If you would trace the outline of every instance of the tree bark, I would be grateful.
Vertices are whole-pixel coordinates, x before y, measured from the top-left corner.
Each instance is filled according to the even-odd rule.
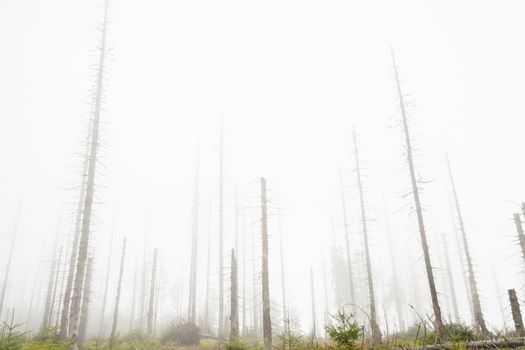
[[[513,289],[509,289],[508,292],[511,309],[513,319],[516,331],[520,337],[525,337],[525,330],[519,303],[516,293],[517,292]]]
[[[230,341],[233,341],[239,337],[239,325],[238,302],[238,288],[237,281],[238,283],[237,270],[237,261],[235,255],[235,250],[232,250],[231,257],[231,276],[230,309]]]
[[[261,226],[262,240],[262,294],[263,316],[263,330],[264,350],[272,350],[272,329],[270,311],[269,277],[268,260],[268,237],[267,214],[267,205],[266,182],[266,178],[261,178],[261,220],[262,228]]]

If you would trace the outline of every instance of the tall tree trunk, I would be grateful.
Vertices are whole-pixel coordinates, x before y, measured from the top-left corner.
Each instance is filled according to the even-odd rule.
[[[126,250],[126,244],[127,242],[126,237],[124,237],[123,244],[121,260],[120,266],[118,283],[117,288],[115,303],[111,333],[110,338],[112,344],[116,335],[118,319],[120,299],[121,290],[123,274],[124,270],[124,266]]]
[[[270,311],[269,279],[268,260],[268,237],[267,214],[267,205],[266,182],[266,178],[261,178],[261,203],[262,245],[262,294],[263,316],[263,330],[264,350],[272,350],[272,329]]]
[[[86,192],[83,207],[83,213],[78,254],[71,307],[70,317],[72,324],[72,338],[74,343],[79,331],[79,327],[84,278],[88,257],[89,239],[91,228],[91,222],[92,210],[95,187],[95,178],[99,140],[99,128],[100,116],[102,108],[102,101],[104,77],[104,71],[106,51],[106,43],[108,11],[108,1],[106,0],[104,10],[104,17],[101,32],[101,42],[96,85],[92,127],[90,145],[89,164],[86,182]]]
[[[232,250],[231,257],[231,275],[230,312],[230,341],[233,341],[239,337],[239,325],[238,302],[238,288],[237,281],[238,283],[237,270],[237,261],[235,255],[235,250]]]
[[[76,339],[76,345],[82,348],[86,338],[87,325],[88,321],[89,311],[89,306],[91,294],[91,286],[93,262],[93,258],[89,257],[87,262],[85,279],[83,296],[82,298],[81,313],[78,331],[78,335]]]
[[[143,248],[142,274],[141,283],[140,308],[139,320],[140,330],[145,331],[144,322],[147,318],[147,307],[148,299],[147,301],[148,288],[147,283],[148,285],[148,274],[147,257],[148,251],[147,238],[147,234],[145,234]]]
[[[211,253],[212,223],[212,202],[210,199],[209,206],[208,234],[207,251],[207,257],[206,280],[206,289],[204,322],[207,332],[210,332],[211,329],[209,319],[209,310],[210,288],[210,271]]]
[[[5,271],[3,284],[2,289],[0,296],[0,321],[2,320],[3,308],[5,300],[9,278],[12,261],[15,244],[19,220],[20,210],[19,208],[15,221],[15,225],[11,242],[8,259]]]
[[[357,139],[355,129],[353,127],[353,138],[355,162],[356,168],[357,182],[359,194],[361,218],[361,225],[363,236],[365,252],[365,257],[367,276],[368,287],[370,307],[370,318],[372,334],[372,339],[374,344],[379,344],[381,341],[381,332],[377,323],[376,307],[375,302],[375,293],[373,283],[372,269],[369,248],[368,238],[367,221],[363,188],[361,177],[361,171],[358,147],[357,146]]]
[[[246,291],[246,266],[247,268],[246,261],[246,228],[245,211],[243,207],[242,216],[242,224],[243,222],[242,231],[242,260],[243,268],[242,266],[243,276],[243,284],[242,289],[243,287],[242,300],[242,312],[243,316],[242,323],[242,336],[246,336],[247,326],[247,317],[246,296],[247,298]]]
[[[154,311],[155,299],[155,291],[157,267],[158,253],[157,249],[154,249],[153,262],[153,267],[152,271],[150,289],[149,304],[147,322],[147,335],[152,336],[153,334]]]
[[[443,241],[443,249],[445,258],[447,273],[451,296],[455,322],[458,323],[460,322],[459,312],[458,307],[455,286],[453,279],[452,270],[448,249],[446,242],[445,236],[443,233],[442,237]]]
[[[220,148],[219,171],[219,253],[219,297],[218,328],[219,348],[222,348],[222,343],[224,339],[224,283],[223,278],[224,260],[224,245],[223,238],[224,234],[223,209],[223,169],[223,120],[221,116],[220,135]]]
[[[199,202],[199,152],[197,149],[197,154],[194,185],[193,202],[192,229],[190,273],[190,287],[189,296],[188,317],[188,321],[195,325],[196,319],[196,300],[197,278],[197,261],[198,239]]]
[[[411,185],[414,199],[415,208],[417,213],[418,225],[425,263],[427,277],[431,296],[434,314],[434,326],[438,339],[442,340],[445,336],[445,328],[442,319],[442,315],[437,292],[427,239],[419,193],[413,158],[410,133],[403,95],[395,59],[392,51],[392,57],[395,77],[402,119],[402,123],[404,132],[408,166],[409,168]]]
[[[525,337],[525,330],[521,313],[520,308],[519,302],[516,293],[517,292],[513,289],[509,289],[508,292],[510,302],[511,310],[515,326],[516,331],[520,337]]]
[[[355,289],[354,285],[353,276],[352,262],[350,250],[350,238],[349,225],[347,221],[347,209],[344,188],[344,184],[343,175],[341,170],[339,170],[340,183],[341,189],[342,213],[343,217],[343,221],[345,244],[345,248],[347,264],[350,298],[352,313],[355,317],[357,309],[356,306]]]
[[[108,288],[110,276],[110,272],[112,263],[111,264],[113,245],[115,221],[115,216],[113,219],[112,231],[111,232],[109,250],[106,271],[106,275],[102,305],[101,315],[99,325],[98,337],[101,337],[103,335],[105,319],[106,303],[107,305]]]
[[[31,328],[32,330],[31,324],[34,301],[35,296],[38,284],[38,282],[40,275],[40,271],[42,263],[44,249],[42,247],[40,254],[37,267],[35,278],[34,277],[32,292],[28,309],[26,320],[26,324],[25,331],[28,333]]]
[[[48,322],[48,327],[52,327],[53,325],[53,316],[55,313],[55,307],[58,289],[59,278],[60,270],[60,265],[62,258],[63,248],[62,244],[59,249],[59,252],[56,266],[55,271],[54,282],[53,293],[52,297],[51,302],[50,312]],[[58,311],[57,309],[57,313],[58,315]]]
[[[465,257],[466,259],[469,276],[469,283],[475,319],[476,324],[483,336],[489,336],[490,334],[489,330],[487,329],[483,314],[481,307],[481,304],[471,257],[469,249],[469,246],[464,223],[453,177],[449,159],[447,154],[446,158],[449,176],[453,194],[457,217],[462,238]]]
[[[46,300],[44,309],[44,313],[42,323],[40,329],[41,334],[45,334],[49,329],[50,324],[49,323],[51,318],[52,310],[52,306],[51,306],[53,295],[53,289],[56,271],[57,261],[58,233],[57,231],[57,235],[54,242],[52,253],[52,258],[50,271],[48,279],[48,282],[46,294]]]
[[[310,277],[311,297],[311,301],[312,321],[312,328],[311,335],[313,341],[317,338],[317,329],[315,301],[314,280],[313,274],[313,270],[311,267],[310,272]]]
[[[327,283],[326,270],[324,259],[323,260],[322,269],[323,275],[323,290],[325,307],[324,316],[324,320],[325,338],[327,338],[326,326],[327,327],[328,326],[328,322],[330,309],[329,304],[328,287]]]
[[[256,243],[255,230],[252,230],[252,243],[251,252],[252,260],[251,258],[252,264],[252,300],[253,308],[252,306],[253,314],[253,332],[256,339],[259,334],[259,321],[260,317],[257,311],[258,311],[257,291],[258,279],[256,271],[256,258],[255,254],[256,250]]]
[[[287,301],[286,296],[285,273],[284,258],[283,235],[282,230],[281,213],[279,209],[279,238],[280,248],[281,278],[281,282],[282,304],[283,326],[286,319],[287,312],[286,309]]]
[[[388,213],[388,209],[385,201],[383,196],[384,210],[386,228],[388,239],[390,261],[393,274],[393,278],[392,279],[393,283],[394,297],[396,309],[397,316],[399,324],[399,329],[401,333],[405,332],[405,319],[403,309],[403,305],[401,293],[401,289],[399,284],[397,264],[396,261],[394,247],[392,237],[392,233],[390,229],[390,222]]]

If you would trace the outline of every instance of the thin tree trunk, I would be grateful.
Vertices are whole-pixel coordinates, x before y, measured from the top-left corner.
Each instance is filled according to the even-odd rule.
[[[154,249],[153,262],[153,266],[151,278],[151,284],[149,302],[148,314],[147,321],[147,334],[152,337],[153,334],[153,325],[155,294],[155,286],[157,269],[157,265],[158,253],[157,249]]]
[[[102,307],[98,335],[100,338],[103,334],[106,308],[108,292],[108,288],[110,275],[112,252],[113,246],[114,232],[115,222],[115,218],[114,216],[110,240],[109,251],[106,272],[106,276],[102,303]]]
[[[516,214],[513,215],[515,224],[517,231],[520,245],[522,253],[522,256],[525,263],[525,237],[523,229],[521,220],[520,215],[516,213]]]
[[[466,232],[458,198],[448,155],[446,157],[448,170],[455,204],[457,217],[463,242],[464,252],[467,264],[469,275],[469,284],[472,300],[475,322],[484,337],[490,336],[490,333],[486,326],[481,306],[480,298],[479,294],[471,257]]]
[[[85,280],[84,289],[82,300],[81,311],[81,316],[78,331],[78,335],[75,341],[76,345],[82,348],[86,338],[87,322],[88,324],[89,307],[91,290],[92,268],[93,258],[89,257],[87,261]]]
[[[311,301],[312,321],[312,330],[311,337],[312,335],[312,340],[315,340],[317,337],[316,312],[315,303],[314,278],[313,275],[313,270],[311,267],[310,271],[310,275],[311,295]]]
[[[133,286],[133,290],[131,308],[131,310],[129,331],[130,334],[133,330],[135,317],[136,308],[135,303],[136,305],[137,295],[137,285],[138,265],[138,260],[136,257],[135,262],[135,264]]]
[[[58,239],[58,232],[54,242],[52,253],[51,267],[48,279],[48,283],[46,295],[46,300],[44,309],[44,313],[42,323],[40,329],[41,334],[45,334],[49,329],[49,322],[51,317],[52,309],[51,304],[53,296],[53,288],[55,277],[56,267],[57,263],[56,259],[57,255]]]
[[[443,233],[442,237],[443,243],[443,249],[445,258],[447,273],[451,296],[455,322],[458,323],[460,322],[459,312],[458,307],[455,286],[453,279],[452,270],[448,249],[446,242],[445,236]]]
[[[325,340],[327,337],[326,327],[328,326],[329,313],[330,309],[329,304],[329,298],[327,281],[326,272],[325,262],[323,258],[322,269],[323,267],[323,283],[324,301],[325,305],[324,320]]]
[[[246,291],[246,228],[245,211],[243,207],[242,216],[242,224],[243,222],[242,231],[242,260],[243,268],[242,266],[243,275],[243,279],[242,308],[242,312],[243,316],[242,323],[242,335],[245,336],[247,329],[247,317],[246,296],[247,298]]]
[[[91,219],[93,202],[95,187],[95,178],[99,137],[99,128],[100,116],[102,108],[102,102],[106,48],[107,21],[108,11],[108,1],[106,0],[104,10],[104,16],[101,33],[102,34],[98,67],[93,116],[93,120],[90,147],[90,153],[86,187],[86,192],[84,200],[82,222],[80,236],[78,256],[73,291],[73,296],[71,304],[72,339],[75,344],[79,330],[79,326],[81,309],[81,304],[83,296],[83,285],[88,257],[89,239],[91,228]]]
[[[347,209],[345,196],[344,191],[344,186],[343,175],[341,170],[339,170],[340,183],[341,189],[342,213],[343,217],[343,221],[345,244],[345,248],[347,264],[348,274],[348,278],[350,295],[350,299],[352,311],[352,315],[356,315],[356,306],[355,289],[353,279],[353,272],[351,256],[350,249],[350,238],[349,225],[347,221]]]
[[[147,289],[148,279],[147,256],[148,251],[147,246],[147,233],[144,238],[143,252],[142,271],[141,289],[140,302],[140,313],[139,318],[140,330],[144,332],[144,322],[147,317],[147,293],[148,295]]]
[[[258,282],[256,270],[256,259],[255,255],[256,249],[256,244],[255,231],[252,226],[252,245],[251,249],[252,263],[252,298],[253,308],[252,306],[253,314],[253,331],[256,338],[258,337],[259,333],[259,315],[257,311],[258,310],[257,293],[257,286]]]
[[[40,254],[37,267],[35,279],[34,279],[32,292],[28,309],[28,311],[26,319],[26,325],[25,329],[27,333],[31,328],[31,324],[30,324],[34,302],[34,298],[35,296],[38,283],[38,279],[40,275],[40,269],[42,264],[43,254],[44,249],[42,247]]]
[[[520,337],[525,337],[525,330],[521,313],[520,308],[519,302],[516,293],[517,292],[513,289],[509,289],[508,292],[510,303],[513,318],[516,331]]]
[[[117,288],[115,303],[111,333],[110,338],[111,344],[114,340],[116,335],[118,319],[120,299],[122,280],[124,270],[124,266],[126,250],[126,244],[127,242],[126,237],[124,237],[123,244],[121,260],[118,283]]]
[[[224,244],[223,239],[224,233],[223,210],[223,140],[223,121],[221,116],[220,135],[220,149],[219,172],[219,253],[219,299],[218,332],[219,348],[222,348],[222,343],[224,339],[224,288],[223,273],[224,265],[223,258]]]
[[[188,308],[188,321],[195,325],[196,319],[196,300],[197,278],[197,261],[198,239],[199,202],[199,152],[197,149],[197,155],[194,184],[193,203],[192,231],[191,248],[190,275],[189,307]]]
[[[211,253],[212,223],[212,202],[210,199],[209,208],[208,233],[207,252],[207,258],[206,281],[206,287],[205,308],[204,323],[206,328],[209,333],[211,329],[209,319],[209,310],[210,288],[210,271]]]
[[[409,168],[411,184],[417,216],[420,236],[425,263],[427,277],[431,296],[434,314],[434,326],[438,339],[442,340],[445,336],[445,328],[442,319],[442,315],[435,283],[433,271],[423,218],[423,214],[419,194],[413,158],[411,140],[408,122],[403,95],[394,55],[392,51],[392,57],[399,101],[403,127],[405,138],[405,143],[407,155],[407,160]]]
[[[281,217],[281,213],[279,210],[279,235],[280,251],[281,273],[281,286],[282,300],[283,326],[284,324],[287,312],[286,311],[286,306],[287,302],[286,295],[285,275],[284,256],[284,248]]]
[[[368,288],[370,305],[370,318],[372,333],[372,339],[374,344],[379,344],[381,341],[381,332],[377,323],[375,299],[375,295],[373,283],[372,269],[369,248],[368,238],[367,221],[361,174],[361,170],[355,128],[353,128],[353,139],[355,160],[356,168],[357,182],[359,194],[361,217],[361,223],[363,235],[365,252],[365,260],[366,264]]]
[[[15,221],[15,225],[11,242],[8,259],[4,276],[3,286],[2,287],[2,291],[0,295],[0,320],[2,320],[3,307],[7,290],[7,285],[9,280],[10,270],[12,262],[13,255],[15,244],[19,221],[20,209],[19,210]]]
[[[63,246],[61,245],[59,249],[59,252],[55,270],[55,275],[53,276],[54,280],[53,293],[51,300],[51,304],[48,322],[48,328],[52,327],[53,315],[54,315],[55,305],[57,294],[59,278],[60,269],[60,265],[62,258]]]
[[[237,260],[235,254],[235,250],[232,250],[231,257],[231,290],[230,295],[231,299],[230,304],[230,341],[233,341],[239,337],[239,325],[238,302],[238,281]]]
[[[270,311],[269,277],[268,264],[268,237],[267,214],[267,205],[266,182],[266,178],[261,178],[261,204],[262,244],[262,293],[263,315],[263,330],[264,350],[272,350],[272,329]]]

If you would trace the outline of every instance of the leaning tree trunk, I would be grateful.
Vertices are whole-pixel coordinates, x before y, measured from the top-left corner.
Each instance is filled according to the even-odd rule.
[[[147,335],[152,336],[153,334],[154,311],[155,301],[155,292],[156,280],[157,268],[158,252],[155,248],[153,258],[153,266],[151,278],[150,292],[149,301],[149,305],[147,319]]]
[[[347,212],[346,201],[344,193],[344,186],[343,175],[340,169],[339,173],[340,177],[341,195],[342,206],[343,224],[344,228],[345,248],[347,264],[348,274],[348,278],[350,294],[350,299],[352,311],[352,314],[355,315],[357,310],[356,308],[355,289],[353,279],[353,273],[351,257],[350,248],[350,235],[349,228],[347,220]]]
[[[407,159],[410,175],[410,179],[414,200],[415,207],[417,215],[418,225],[424,258],[427,276],[432,302],[434,314],[434,324],[437,337],[441,340],[445,337],[445,328],[442,319],[442,315],[438,297],[430,255],[426,234],[421,203],[420,198],[413,157],[413,153],[407,114],[406,112],[404,100],[394,55],[392,51],[392,57],[395,77],[404,133]]]
[[[84,289],[82,301],[81,312],[81,316],[79,324],[78,335],[76,340],[76,344],[81,348],[82,348],[85,341],[89,311],[90,296],[91,292],[92,267],[92,262],[93,258],[89,257],[87,262]]]
[[[75,277],[74,281],[73,296],[71,303],[70,321],[72,322],[72,339],[75,344],[79,329],[80,316],[82,299],[84,293],[83,289],[84,279],[88,257],[89,239],[91,228],[91,220],[95,186],[95,178],[99,137],[99,130],[100,116],[102,108],[104,73],[106,50],[106,44],[108,8],[108,0],[105,1],[104,16],[101,32],[102,33],[96,85],[94,106],[90,146],[89,163],[86,181],[86,190],[83,207],[83,212],[78,254]]]
[[[363,188],[361,177],[361,171],[358,147],[357,146],[357,139],[355,129],[353,127],[353,138],[355,162],[356,168],[357,182],[359,195],[361,216],[361,226],[363,234],[364,245],[368,287],[370,306],[370,318],[372,333],[372,339],[374,344],[379,344],[381,341],[381,332],[377,323],[376,307],[375,302],[375,295],[373,283],[372,269],[369,248],[368,238],[367,221]]]
[[[231,274],[230,311],[230,341],[233,341],[239,337],[239,324],[238,301],[238,292],[237,261],[235,255],[235,250],[232,250],[231,257]]]
[[[261,217],[262,231],[261,229],[262,237],[262,294],[263,316],[263,330],[264,350],[272,350],[272,329],[270,311],[269,279],[268,262],[268,237],[267,214],[267,205],[266,182],[266,178],[261,178]]]
[[[119,276],[116,295],[112,326],[110,338],[110,342],[113,343],[116,335],[118,319],[119,309],[120,298],[124,266],[126,250],[126,243],[127,241],[125,237],[124,238],[122,252],[121,261],[120,265]]]
[[[490,336],[490,333],[486,326],[481,306],[480,298],[478,290],[471,257],[464,223],[456,190],[449,159],[447,154],[446,158],[449,176],[452,188],[457,217],[463,242],[464,251],[469,275],[469,286],[471,294],[473,309],[476,324],[483,336]]]

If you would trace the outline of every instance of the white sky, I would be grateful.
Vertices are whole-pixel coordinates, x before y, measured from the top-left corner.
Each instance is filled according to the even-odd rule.
[[[523,97],[525,93],[524,3],[520,1],[264,1],[117,1],[113,2],[109,39],[113,49],[108,67],[103,133],[104,137],[94,235],[97,283],[102,285],[113,216],[117,241],[127,235],[131,246],[125,283],[131,294],[134,256],[141,254],[146,230],[150,247],[161,248],[166,321],[170,318],[172,284],[187,281],[193,169],[198,138],[201,152],[201,242],[199,278],[204,278],[208,201],[217,195],[219,119],[224,116],[226,155],[226,253],[232,247],[235,188],[255,216],[259,176],[269,178],[270,197],[282,207],[290,298],[306,330],[310,322],[308,273],[311,265],[321,282],[321,258],[326,254],[334,221],[338,240],[342,237],[338,168],[344,169],[353,233],[359,241],[351,143],[352,124],[358,129],[366,171],[367,199],[372,220],[371,247],[379,304],[391,275],[383,216],[382,192],[386,199],[404,281],[408,281],[407,249],[419,258],[421,253],[413,214],[407,208],[411,198],[401,198],[408,185],[403,165],[402,138],[396,122],[399,117],[388,44],[394,46],[420,155],[416,162],[423,179],[433,181],[425,186],[426,221],[436,267],[440,267],[441,232],[453,240],[448,205],[450,198],[443,153],[446,148],[451,157],[473,251],[485,311],[490,325],[501,325],[496,296],[505,297],[506,289],[524,286],[512,217],[524,195],[525,167],[519,142],[525,129]],[[38,282],[44,288],[52,243],[59,223],[61,235],[69,234],[76,197],[92,76],[101,2],[72,1],[0,0],[0,216],[0,267],[4,267],[18,207],[22,208],[12,278],[9,282],[8,307],[28,304],[41,250],[44,255]],[[271,231],[273,299],[280,304],[277,227],[274,216]],[[459,273],[456,277],[464,316],[468,313]],[[421,259],[418,263],[422,290],[426,293]],[[493,287],[492,268],[499,277],[500,290]],[[101,290],[97,285],[94,298],[100,298]],[[457,252],[451,252],[458,271]]]

